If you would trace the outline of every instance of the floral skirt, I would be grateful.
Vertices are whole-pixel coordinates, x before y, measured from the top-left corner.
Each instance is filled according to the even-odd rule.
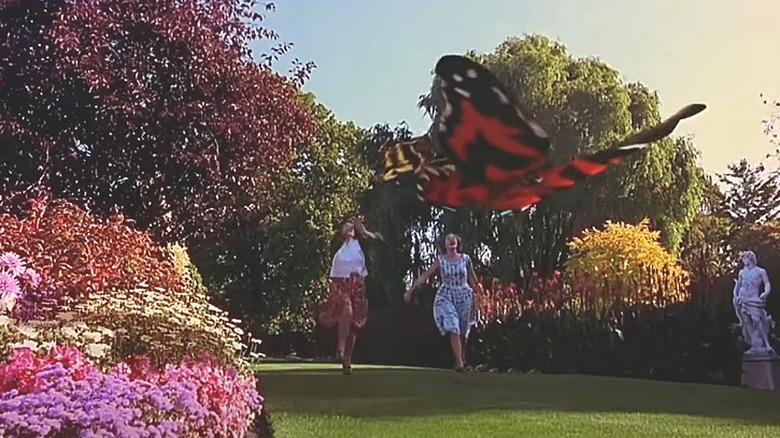
[[[320,323],[327,328],[333,328],[345,313],[351,314],[350,318],[352,327],[360,329],[366,325],[367,317],[368,305],[365,292],[365,279],[362,277],[353,277],[349,278],[331,278],[330,293],[327,299],[320,307],[318,317]]]

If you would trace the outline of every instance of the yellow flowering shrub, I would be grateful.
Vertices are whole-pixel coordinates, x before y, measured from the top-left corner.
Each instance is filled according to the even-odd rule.
[[[602,230],[586,230],[581,237],[573,239],[569,244],[572,253],[566,269],[567,283],[571,289],[575,306],[581,309],[592,309],[601,310],[615,306],[643,304],[661,307],[688,299],[689,274],[680,264],[675,256],[667,251],[660,242],[660,232],[651,230],[649,220],[645,219],[636,225],[607,222]]]
[[[205,288],[202,282],[202,278],[196,267],[192,262],[187,251],[187,248],[179,244],[168,244],[162,248],[166,259],[172,263],[174,269],[181,277],[185,279],[186,285],[196,293],[206,293]]]
[[[12,320],[4,315],[0,315],[0,361],[5,361],[14,348],[15,344],[24,340],[23,336],[11,324]]]
[[[179,293],[155,288],[140,287],[125,291],[110,291],[95,293],[73,308],[86,323],[106,327],[112,330],[115,335],[113,347],[115,356],[123,358],[146,353],[155,364],[176,363],[185,357],[197,357],[206,353],[225,363],[237,363],[241,351],[245,346],[242,342],[243,331],[237,324],[240,320],[231,320],[226,312],[209,303],[205,295],[188,292]]]

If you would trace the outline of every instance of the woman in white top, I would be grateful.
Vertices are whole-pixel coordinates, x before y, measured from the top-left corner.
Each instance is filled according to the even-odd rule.
[[[337,349],[337,355],[341,360],[344,374],[351,375],[351,363],[357,332],[365,326],[367,319],[368,304],[366,299],[365,286],[365,278],[368,274],[364,252],[359,242],[355,237],[364,238],[383,238],[379,233],[372,233],[366,229],[360,217],[346,220],[340,228],[341,245],[333,258],[330,273],[331,284],[329,297],[323,304],[319,312],[319,320],[322,325],[327,328],[337,327],[338,340]]]

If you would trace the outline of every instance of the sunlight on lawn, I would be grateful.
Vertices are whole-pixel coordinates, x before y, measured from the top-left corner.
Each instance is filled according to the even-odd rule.
[[[405,437],[414,436],[437,437],[627,437],[780,437],[780,421],[775,408],[780,402],[780,393],[719,386],[566,375],[532,375],[473,373],[458,375],[450,371],[388,367],[357,366],[354,376],[342,377],[336,365],[324,364],[276,364],[259,366],[262,389],[278,437]]]

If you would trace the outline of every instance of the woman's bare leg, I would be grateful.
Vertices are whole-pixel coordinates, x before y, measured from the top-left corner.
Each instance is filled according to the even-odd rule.
[[[455,361],[455,365],[456,369],[463,369],[463,350],[460,335],[454,333],[450,333],[449,336],[453,354]]]
[[[357,331],[352,325],[347,336],[344,355],[342,361],[343,370],[347,371],[351,369],[352,359],[353,354],[356,341]]]
[[[352,311],[350,306],[346,306],[337,324],[337,333],[338,337],[337,346],[337,353],[339,358],[343,360],[351,329],[352,319]]]

